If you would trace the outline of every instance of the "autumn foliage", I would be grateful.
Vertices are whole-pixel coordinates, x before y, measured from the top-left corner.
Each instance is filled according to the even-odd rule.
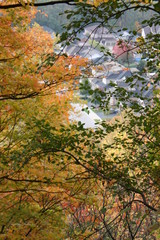
[[[37,10],[33,8],[29,10],[21,9],[8,11],[2,10],[0,13],[0,135],[0,156],[1,160],[0,165],[0,180],[1,184],[0,191],[0,239],[63,239],[65,235],[64,227],[66,223],[65,215],[62,211],[61,201],[68,197],[69,190],[67,185],[65,185],[65,179],[67,174],[66,170],[62,171],[61,166],[57,167],[60,159],[58,155],[54,157],[47,153],[39,151],[41,145],[45,145],[46,137],[38,135],[39,130],[43,131],[44,129],[41,125],[41,121],[49,126],[59,129],[61,124],[68,125],[69,110],[71,109],[70,103],[73,98],[73,89],[77,89],[77,81],[81,74],[81,69],[87,64],[87,60],[79,57],[68,57],[64,55],[54,53],[54,46],[56,39],[54,39],[37,24],[32,24],[32,20],[35,16]],[[36,152],[32,149],[35,147]]]

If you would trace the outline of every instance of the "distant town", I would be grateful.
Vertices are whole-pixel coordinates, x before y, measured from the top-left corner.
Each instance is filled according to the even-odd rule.
[[[141,72],[145,66],[145,59],[142,54],[138,53],[136,45],[139,38],[143,37],[145,39],[149,33],[153,34],[160,33],[160,25],[150,27],[148,26],[141,29],[141,33],[133,34],[131,32],[124,30],[120,30],[116,32],[112,32],[105,27],[101,27],[97,24],[93,24],[83,28],[85,30],[78,35],[79,41],[77,40],[64,48],[58,45],[56,50],[57,54],[61,51],[69,56],[79,56],[83,58],[87,58],[91,64],[90,69],[91,73],[89,77],[87,77],[87,83],[92,90],[98,89],[105,92],[114,92],[114,85],[124,88],[128,92],[135,92],[135,96],[131,99],[144,107],[146,102],[137,97],[140,93],[141,86],[141,82],[132,88],[127,84],[125,80],[135,74],[140,75],[149,83],[151,78],[153,78],[155,73],[146,73],[142,74]],[[117,108],[116,96],[112,95],[110,99],[110,108],[108,112],[103,112],[96,109],[96,112],[87,94],[87,91],[80,91],[79,95],[81,100],[85,100],[85,104],[72,104],[75,108],[75,113],[72,112],[70,118],[72,120],[80,121],[85,124],[85,127],[90,127],[94,128],[96,126],[96,122],[106,118],[111,118],[121,112],[121,103],[119,108]],[[143,92],[143,97],[148,98],[152,97],[153,90],[152,86]],[[52,29],[46,26],[43,26],[44,30],[50,33],[54,38],[54,33]],[[86,79],[80,79],[80,83],[85,83]],[[80,110],[87,108],[88,113]]]

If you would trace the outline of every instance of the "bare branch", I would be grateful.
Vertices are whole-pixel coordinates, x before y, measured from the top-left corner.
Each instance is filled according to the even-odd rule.
[[[40,3],[29,3],[22,5],[21,3],[13,4],[4,5],[0,5],[0,9],[9,9],[22,7],[24,8],[28,6],[32,6],[39,7],[53,5],[60,4],[75,5],[77,4],[73,2],[75,1],[73,0],[63,0],[61,1],[52,1]]]

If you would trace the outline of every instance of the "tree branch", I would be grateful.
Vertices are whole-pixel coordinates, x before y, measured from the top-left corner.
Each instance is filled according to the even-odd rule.
[[[75,0],[61,0],[63,1],[59,0],[61,1],[52,1],[40,3],[24,3],[24,5],[20,4],[22,3],[12,4],[4,5],[0,5],[0,9],[10,9],[15,8],[24,7],[24,8],[28,6],[32,6],[39,7],[53,5],[60,4],[75,5],[77,4],[73,1]]]

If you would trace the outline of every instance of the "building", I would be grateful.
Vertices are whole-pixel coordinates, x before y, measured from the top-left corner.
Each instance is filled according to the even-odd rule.
[[[148,36],[146,35],[153,34],[160,34],[160,25],[152,25],[154,26],[149,27],[151,26],[147,26],[143,28],[142,29],[142,36],[144,39]]]
[[[117,39],[116,35],[110,31],[105,27],[101,25],[95,24],[93,25],[88,25],[84,30],[84,35],[89,36],[89,38],[93,40],[109,50],[112,51],[113,47],[116,43]]]
[[[73,111],[70,112],[70,117],[69,115],[70,122],[81,122],[84,126],[84,128],[93,128],[93,129],[97,127],[98,125],[95,123],[102,121],[102,119],[94,112],[90,109],[89,109],[87,105],[83,104],[84,105],[78,104],[73,104],[72,102]],[[81,110],[84,109],[88,109],[88,113],[84,111]]]
[[[71,44],[71,45],[66,47],[64,50],[65,53],[70,56],[76,56],[76,55],[80,56],[84,58],[86,58],[92,61],[96,61],[95,60],[100,58],[103,57],[103,53],[99,51],[98,50],[93,48],[90,46],[75,44]]]

